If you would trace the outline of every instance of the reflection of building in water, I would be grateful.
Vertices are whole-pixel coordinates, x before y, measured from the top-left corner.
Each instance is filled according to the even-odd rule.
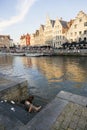
[[[62,72],[62,68],[60,65],[59,67],[55,65],[55,63],[53,59],[54,58],[50,59],[50,58],[46,60],[47,59],[41,58],[43,59],[39,58],[32,58],[32,63],[35,68],[36,65],[41,72],[42,70],[42,73],[46,76],[48,80],[54,78],[52,77],[56,78],[60,78],[63,74]]]
[[[50,80],[51,83],[53,79],[54,80],[59,81],[72,80],[78,82],[83,82],[85,79],[85,73],[83,67],[82,69],[78,60],[78,62],[77,64],[75,60],[74,63],[72,59],[71,61],[69,57],[69,59],[67,58],[62,57],[64,58],[59,57],[61,58],[52,57],[54,58],[50,57],[52,58],[31,58],[31,62],[29,57],[26,61],[27,61],[27,66],[29,63],[29,67],[30,66],[32,62],[32,66],[34,67],[37,67],[38,69],[39,70],[46,76],[48,80]]]
[[[0,56],[0,66],[6,65],[4,67],[6,66],[7,67],[13,64],[13,57],[9,56]]]
[[[83,82],[85,80],[84,77],[85,77],[84,74],[85,76],[83,69],[81,68],[82,67],[77,64],[69,63],[67,65],[67,72],[72,75],[71,79],[72,77],[72,80],[79,82]]]
[[[31,66],[32,68],[32,62],[31,58],[27,57],[23,57],[22,59],[23,63],[25,66],[30,68]]]

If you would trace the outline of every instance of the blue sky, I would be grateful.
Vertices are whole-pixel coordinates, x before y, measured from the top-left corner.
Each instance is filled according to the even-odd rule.
[[[39,29],[40,25],[41,24],[45,24],[46,22],[46,18],[47,14],[51,19],[61,18],[61,16],[64,20],[69,21],[71,19],[75,18],[79,11],[82,10],[87,14],[87,0],[0,0],[0,35],[10,35],[13,40],[14,38],[14,42],[15,41],[19,40],[21,35],[28,33],[34,33],[36,29]]]

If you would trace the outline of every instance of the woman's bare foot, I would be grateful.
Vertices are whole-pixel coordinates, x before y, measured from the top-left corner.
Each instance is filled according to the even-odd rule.
[[[40,106],[36,108],[37,113],[41,108],[41,106]]]

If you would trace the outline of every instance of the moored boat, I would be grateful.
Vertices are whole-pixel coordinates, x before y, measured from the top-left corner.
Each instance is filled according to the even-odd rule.
[[[43,56],[43,53],[25,53],[25,56],[32,57],[38,57]]]
[[[10,53],[10,55],[15,56],[25,56],[25,53]]]

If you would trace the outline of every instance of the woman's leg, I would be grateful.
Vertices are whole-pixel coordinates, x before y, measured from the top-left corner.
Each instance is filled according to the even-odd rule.
[[[41,108],[41,106],[37,107],[31,104],[30,109],[29,107],[29,112],[33,112],[31,111],[38,112]]]

